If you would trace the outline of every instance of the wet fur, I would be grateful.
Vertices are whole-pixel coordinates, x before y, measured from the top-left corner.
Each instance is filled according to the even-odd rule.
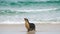
[[[30,24],[27,18],[24,18],[25,22],[25,27],[27,28],[28,32],[34,30],[35,30],[35,24],[31,23]]]

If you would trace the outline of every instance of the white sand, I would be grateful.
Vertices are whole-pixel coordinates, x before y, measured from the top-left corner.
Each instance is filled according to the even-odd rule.
[[[38,34],[42,32],[60,32],[60,24],[35,24],[36,26],[36,31],[31,33],[29,31],[28,33],[24,25],[25,24],[0,24],[0,34],[9,34],[7,33],[12,34],[21,34],[19,33],[24,34]]]
[[[60,24],[35,24],[36,26],[36,31],[45,32],[60,32]],[[27,31],[24,24],[0,24],[0,31]]]

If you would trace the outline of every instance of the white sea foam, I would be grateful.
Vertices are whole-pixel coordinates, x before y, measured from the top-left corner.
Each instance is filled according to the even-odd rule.
[[[24,12],[22,11],[27,12],[33,12],[37,11],[35,12],[40,11],[45,11],[56,10],[58,8],[51,8],[47,9],[34,9],[36,10],[32,9],[26,10],[27,9],[19,10],[11,10],[14,11],[21,11]]]
[[[14,21],[3,21],[5,22],[0,22],[0,24],[25,24],[25,22],[24,21],[20,22],[16,21],[18,22]],[[45,22],[47,21],[43,22],[39,22],[41,21],[37,22],[39,21],[33,22],[30,21],[30,23],[35,23],[46,24],[60,24],[60,22]]]
[[[49,7],[48,8],[36,9],[33,8],[33,9],[32,8],[28,8],[28,7],[27,8],[25,7],[24,8],[11,8],[11,7],[0,8],[0,10],[11,10],[11,11],[18,11],[18,12],[36,12],[39,11],[40,12],[40,11],[51,11],[51,10],[56,10],[60,8],[49,8]],[[25,8],[25,9],[24,8]]]
[[[0,24],[24,24],[23,20],[22,22],[14,21],[2,21],[4,22],[0,22]]]

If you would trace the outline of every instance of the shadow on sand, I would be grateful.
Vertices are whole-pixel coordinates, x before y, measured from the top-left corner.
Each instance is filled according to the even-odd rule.
[[[29,31],[31,32],[27,32],[27,34],[35,34],[35,31]]]

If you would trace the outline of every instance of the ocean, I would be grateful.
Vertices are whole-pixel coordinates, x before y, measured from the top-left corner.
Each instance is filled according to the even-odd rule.
[[[41,22],[46,23],[54,23],[52,22],[56,23],[60,23],[60,1],[31,1],[33,0],[29,1],[24,1],[20,0],[22,1],[17,0],[19,1],[15,0],[16,1],[12,0],[8,1],[9,0],[0,0],[0,24],[24,24],[24,18],[28,18],[31,23],[43,23]]]

